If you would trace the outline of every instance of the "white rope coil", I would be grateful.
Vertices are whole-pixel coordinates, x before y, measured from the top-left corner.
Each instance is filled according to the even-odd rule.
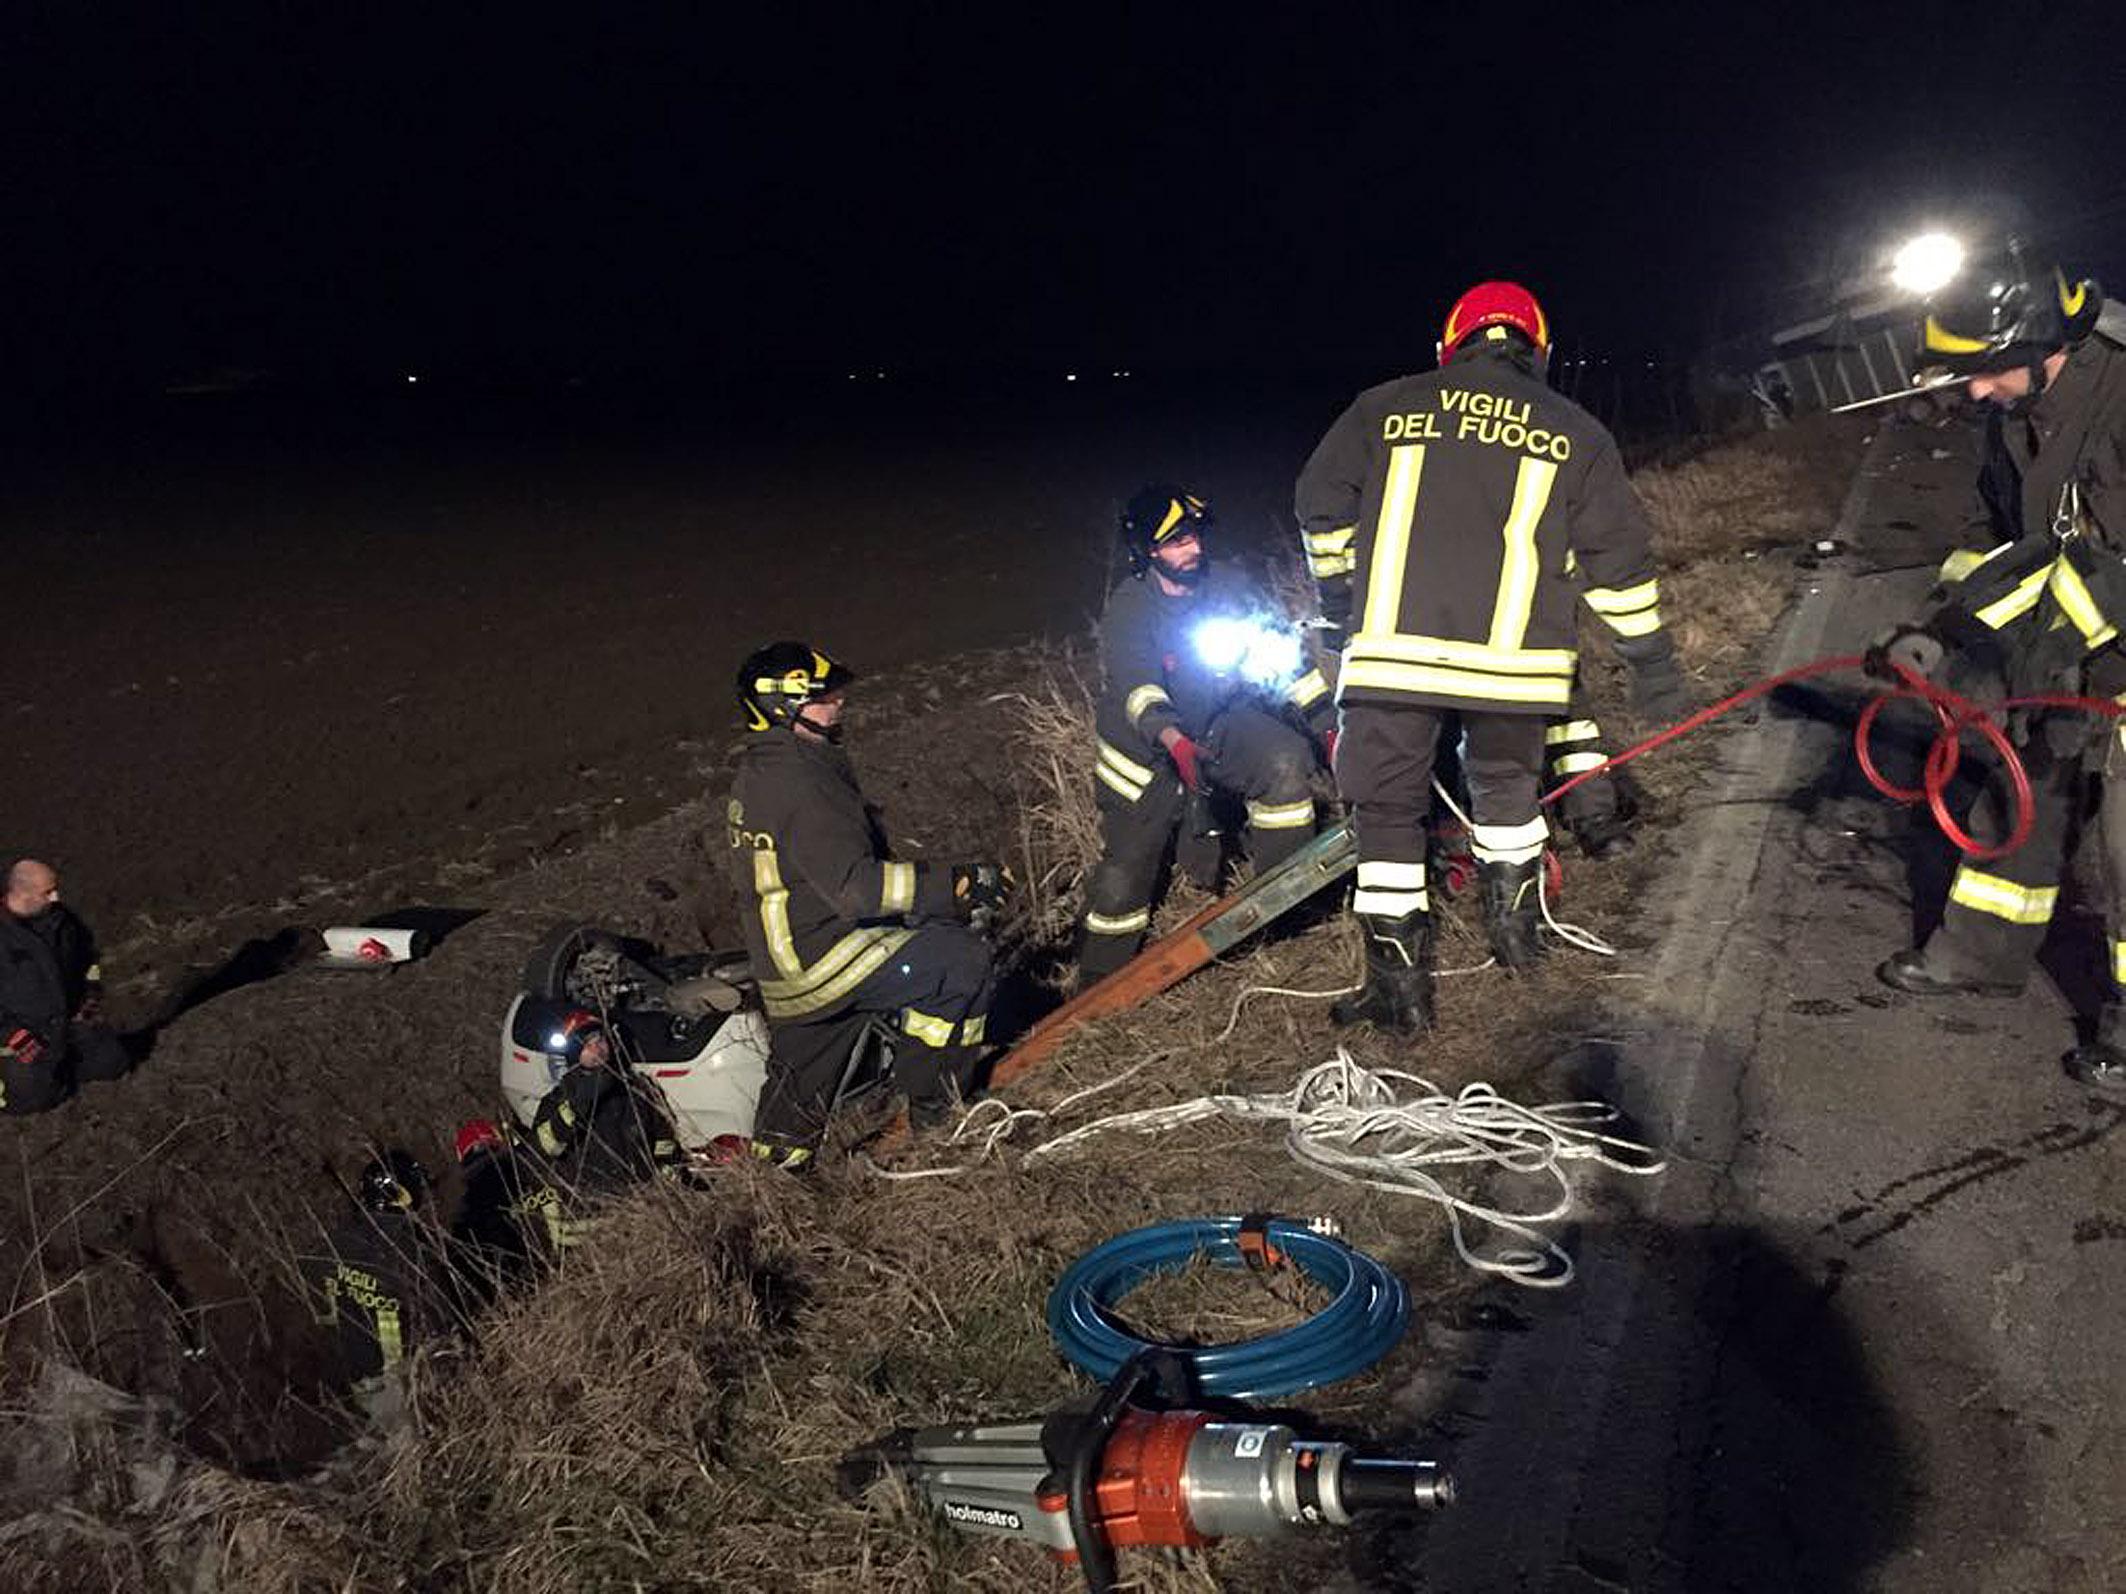
[[[1367,1070],[1340,1048],[1334,1059],[1306,1070],[1289,1091],[1257,1095],[1218,1095],[1099,1119],[1047,1141],[1026,1153],[1028,1165],[1066,1152],[1110,1131],[1151,1134],[1212,1119],[1284,1124],[1286,1150],[1296,1161],[1341,1182],[1429,1200],[1446,1210],[1456,1251],[1470,1267],[1531,1287],[1560,1288],[1574,1276],[1571,1258],[1541,1226],[1562,1221],[1574,1208],[1568,1165],[1586,1162],[1620,1173],[1649,1177],[1665,1170],[1665,1158],[1643,1144],[1606,1131],[1621,1115],[1601,1101],[1577,1101],[1530,1107],[1508,1100],[1486,1083],[1474,1082],[1450,1096],[1417,1074],[1395,1069]],[[1448,1190],[1434,1170],[1485,1165],[1544,1184],[1548,1199],[1511,1209],[1486,1204]],[[1514,1241],[1484,1256],[1472,1249],[1465,1224],[1497,1230]]]

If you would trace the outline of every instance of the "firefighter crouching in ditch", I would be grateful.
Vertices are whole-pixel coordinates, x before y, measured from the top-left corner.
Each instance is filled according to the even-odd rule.
[[[780,642],[756,650],[740,667],[735,689],[748,731],[728,804],[729,846],[748,947],[770,1029],[770,1056],[752,1138],[755,1155],[788,1168],[807,1162],[824,1135],[833,1097],[862,1024],[873,1014],[894,1014],[901,1034],[892,1069],[917,1125],[938,1122],[974,1089],[994,981],[993,950],[972,924],[988,919],[1003,903],[1005,877],[996,865],[896,861],[841,743],[844,695],[855,673],[803,642]]]
[[[1990,553],[1953,556],[1943,572],[1947,598],[1922,624],[1901,627],[1876,643],[1870,662],[1880,671],[1892,662],[1982,695],[2066,694],[2125,699],[2126,553],[2126,316],[2105,308],[2096,283],[2076,280],[2013,241],[1998,258],[1973,264],[1927,307],[1918,361],[1924,381],[1961,382],[1971,400],[1994,405],[1979,490],[1999,543]],[[2028,841],[2004,858],[1961,862],[1940,924],[1923,946],[1893,955],[1877,971],[1883,981],[1913,995],[2012,995],[2023,990],[2055,909],[2088,773],[2100,773],[2110,985],[2092,1040],[2067,1054],[2068,1072],[2107,1094],[2126,1098],[2126,723],[2074,711],[2020,710],[2009,726],[2030,779],[2035,815]],[[2004,782],[1988,780],[1969,827],[1987,845],[2005,839],[2011,823]]]
[[[414,1351],[446,1330],[450,1323],[451,1279],[441,1237],[429,1211],[430,1186],[425,1168],[407,1152],[394,1150],[369,1163],[358,1177],[354,1209],[330,1232],[325,1253],[303,1258],[304,1270],[316,1292],[318,1320],[332,1329],[340,1365],[355,1401],[371,1420],[389,1427],[404,1411],[403,1367]]]
[[[1126,964],[1137,953],[1150,923],[1154,893],[1189,795],[1219,788],[1244,800],[1248,849],[1258,873],[1285,861],[1313,836],[1316,819],[1310,783],[1316,764],[1315,744],[1296,716],[1305,715],[1315,736],[1330,741],[1334,705],[1325,679],[1306,662],[1297,632],[1254,584],[1212,560],[1205,544],[1212,518],[1204,500],[1179,487],[1154,485],[1132,497],[1119,526],[1131,571],[1109,595],[1101,630],[1104,688],[1096,711],[1095,796],[1101,822],[1102,855],[1090,878],[1078,949],[1080,982],[1089,985]]]
[[[1349,567],[1319,580],[1322,606],[1342,646],[1337,786],[1352,808],[1359,856],[1354,907],[1366,936],[1365,988],[1331,1010],[1336,1020],[1415,1034],[1431,1026],[1434,939],[1427,886],[1426,824],[1434,759],[1444,723],[1460,719],[1486,928],[1494,957],[1511,970],[1538,959],[1541,858],[1548,832],[1537,803],[1547,723],[1568,713],[1577,668],[1574,570],[1633,672],[1634,708],[1661,721],[1686,709],[1689,693],[1660,619],[1647,522],[1608,431],[1543,381],[1551,334],[1538,301],[1519,285],[1493,281],[1469,290],[1450,311],[1438,348],[1439,370],[1396,379],[1359,395],[1320,442],[1297,484],[1296,509],[1310,554],[1349,554]]]
[[[529,1139],[540,1159],[521,1183],[519,1199],[528,1216],[536,1217],[553,1254],[584,1241],[598,1204],[627,1188],[679,1168],[684,1156],[661,1097],[616,1050],[613,1037],[597,1015],[562,1002],[532,1016],[547,1028],[546,1051],[565,1059],[567,1067],[535,1109]]]

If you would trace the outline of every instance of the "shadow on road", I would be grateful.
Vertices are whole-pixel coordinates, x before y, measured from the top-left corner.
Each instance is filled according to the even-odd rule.
[[[1365,1589],[1632,1590],[1637,1594],[1834,1594],[1873,1586],[1873,1572],[1910,1540],[1923,1483],[1912,1436],[1892,1406],[1885,1375],[1889,1357],[1968,1365],[1922,1280],[1871,1275],[1869,1290],[1895,1298],[1899,1335],[1864,1344],[1842,1263],[1812,1256],[1809,1238],[1723,1223],[1694,1228],[1634,1220],[1582,1230],[1577,1248],[1586,1275],[1560,1296],[1515,1295],[1511,1305],[1535,1320],[1532,1332],[1471,1343],[1497,1363],[1471,1408],[1456,1414],[1466,1436],[1450,1461],[1461,1487],[1460,1504],[1431,1528],[1355,1539],[1348,1570]],[[1968,1530],[1990,1512],[2010,1538],[2026,1465],[2013,1425],[1975,1426],[1954,1473],[1985,1485],[1955,1492]],[[1635,1262],[1639,1273],[1613,1349],[1599,1343],[1607,1325],[1588,1299]]]

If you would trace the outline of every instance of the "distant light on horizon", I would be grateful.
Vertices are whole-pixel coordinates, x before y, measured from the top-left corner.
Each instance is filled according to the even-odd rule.
[[[419,379],[417,375],[411,374],[406,374],[405,381],[410,385],[417,384]]]
[[[1959,240],[1945,233],[1933,231],[1912,238],[1899,248],[1892,259],[1891,282],[1902,291],[1919,297],[1938,292],[1959,274],[1965,259],[1964,246]]]
[[[1077,372],[1066,373],[1064,380],[1067,382],[1074,382],[1078,380]]]

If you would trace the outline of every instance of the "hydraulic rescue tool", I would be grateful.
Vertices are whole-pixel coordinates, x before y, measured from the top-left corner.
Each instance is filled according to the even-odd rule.
[[[1193,1409],[1156,1409],[1166,1397],[1185,1398],[1187,1368],[1168,1351],[1150,1351],[1131,1359],[1088,1408],[1062,1410],[1041,1421],[898,1431],[844,1459],[840,1480],[852,1497],[886,1474],[902,1477],[953,1526],[974,1533],[1021,1539],[1081,1568],[1088,1588],[1102,1594],[1115,1587],[1117,1547],[1196,1548],[1226,1537],[1270,1537],[1321,1525],[1345,1526],[1361,1511],[1425,1512],[1445,1506],[1455,1498],[1450,1477],[1431,1461],[1364,1456],[1341,1442],[1302,1437],[1286,1424],[1237,1420]]]

